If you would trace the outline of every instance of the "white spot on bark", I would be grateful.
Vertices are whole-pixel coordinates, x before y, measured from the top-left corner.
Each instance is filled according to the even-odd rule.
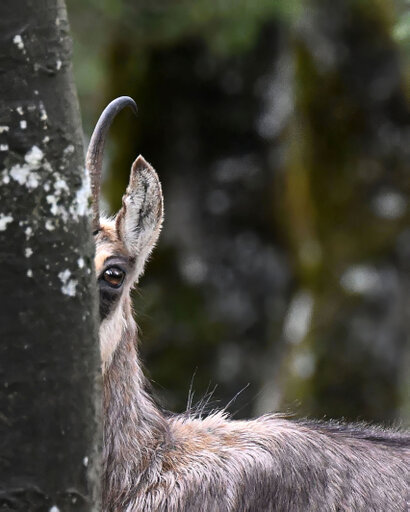
[[[34,93],[35,95],[39,95],[39,91],[38,90],[34,90]]]
[[[65,156],[66,155],[73,154],[75,149],[75,148],[73,144],[69,144],[64,150],[63,152]]]
[[[60,70],[62,66],[62,62],[61,60],[57,60],[56,63],[56,70],[58,71]]]
[[[23,107],[19,106],[20,107],[16,107],[16,110],[19,115],[23,115],[24,111],[23,112]]]
[[[48,231],[52,231],[55,230],[55,227],[50,219],[49,219],[48,220],[47,219],[45,223],[45,227]]]
[[[61,216],[66,217],[66,213],[65,209],[57,204],[58,198],[53,195],[48,195],[46,196],[46,200],[50,205],[50,210],[53,215],[56,215],[61,214]]]
[[[50,140],[50,137],[49,136],[45,136],[43,139],[43,143],[47,144]]]
[[[69,278],[71,275],[71,274],[70,270],[66,269],[58,274],[58,276],[63,283],[66,283]]]
[[[13,221],[13,217],[9,215],[0,214],[0,231],[5,231],[7,228],[7,224],[12,222]]]
[[[41,176],[35,171],[41,167],[43,171],[49,171],[51,179],[42,186],[47,193],[46,200],[49,205],[51,214],[62,218],[65,223],[71,215],[73,220],[77,220],[81,216],[89,215],[90,181],[88,173],[84,172],[82,178],[81,186],[77,189],[73,201],[70,197],[70,189],[68,184],[59,173],[53,172],[50,164],[45,158],[43,151],[37,146],[33,146],[25,156],[25,163],[14,165],[10,170],[4,169],[0,175],[0,179],[3,183],[8,184],[11,177],[21,185],[25,186],[30,190],[39,186],[41,181]],[[71,144],[64,149],[65,156],[75,151],[75,147]],[[54,226],[49,220],[46,224],[46,229],[53,230]],[[62,199],[71,199],[68,207],[61,203]],[[52,186],[54,191],[50,192]]]
[[[62,292],[69,296],[75,296],[76,292],[76,288],[77,284],[78,284],[76,280],[70,280],[67,284],[62,287]]]
[[[63,193],[69,193],[69,188],[65,180],[57,173],[55,173],[54,176],[55,181],[53,185],[54,187],[54,193],[46,196],[46,200],[50,205],[50,210],[53,215],[58,215],[62,217],[65,222],[68,218],[68,213],[66,208],[63,205],[57,204]]]
[[[78,283],[75,279],[70,279],[71,274],[70,270],[66,269],[58,274],[58,276],[63,284],[61,288],[62,293],[67,295],[70,296],[75,296],[76,288],[76,287]]]
[[[13,39],[13,43],[21,50],[24,50],[24,44],[21,35],[17,34],[18,35],[15,35]]]
[[[0,134],[5,133],[3,132],[8,132],[9,130],[9,126],[3,125],[1,126],[0,127]]]
[[[31,269],[28,269],[26,275],[31,278],[33,277],[33,273]]]
[[[11,168],[10,172],[10,176],[21,185],[25,185],[28,189],[32,189],[36,188],[39,184],[39,179],[40,179],[39,175],[31,170],[30,166],[25,164],[21,165],[17,164]]]
[[[85,263],[84,259],[81,257],[77,260],[78,266],[81,270],[84,267]]]
[[[81,187],[77,190],[74,204],[70,208],[70,212],[76,221],[79,216],[84,216],[89,214],[89,201],[91,193],[90,184],[90,179],[88,173],[84,172],[82,179]]]
[[[8,144],[0,144],[0,151],[8,151],[9,147]]]
[[[89,460],[87,456],[86,455],[83,459],[83,463],[84,467],[87,467],[88,465]]]
[[[62,190],[64,190],[69,193],[69,189],[65,180],[58,177],[54,184],[54,188],[55,188],[57,194],[60,195]]]
[[[53,505],[49,510],[49,512],[60,512],[60,510],[57,506]]]
[[[60,25],[60,19],[57,17],[55,21],[55,25],[58,26]]]
[[[20,127],[23,131],[24,130],[27,128],[27,121],[25,120],[21,120],[20,123]]]
[[[44,155],[44,154],[41,149],[34,145],[25,156],[25,160],[28,164],[34,166],[32,167],[38,168],[42,159]]]
[[[33,252],[33,250],[29,247],[28,246],[25,250],[25,257],[28,258],[32,256]]]
[[[43,102],[40,102],[39,108],[40,114],[40,120],[43,121],[47,121],[48,118],[46,110],[44,106]]]
[[[34,171],[40,167],[44,154],[37,146],[33,146],[25,155],[25,164],[16,164],[11,168],[9,173],[11,177],[21,185],[25,185],[29,189],[35,189],[39,184],[40,176]],[[6,179],[7,172],[6,169],[3,173],[3,182],[8,183]]]
[[[29,238],[32,236],[33,232],[32,228],[31,227],[27,227],[25,230],[26,237]]]

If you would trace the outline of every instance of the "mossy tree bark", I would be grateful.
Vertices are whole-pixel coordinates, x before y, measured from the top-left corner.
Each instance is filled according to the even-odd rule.
[[[0,8],[0,89],[2,93],[0,112],[0,279],[2,295],[0,318],[0,509],[18,511],[87,511],[99,509],[97,448],[99,443],[98,412],[98,359],[96,297],[93,281],[93,245],[88,221],[89,185],[84,169],[82,138],[77,100],[71,72],[71,46],[64,0],[2,0]]]

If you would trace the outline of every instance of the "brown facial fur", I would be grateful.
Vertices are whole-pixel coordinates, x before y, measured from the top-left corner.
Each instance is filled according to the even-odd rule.
[[[116,255],[127,256],[127,252],[123,243],[119,240],[114,221],[102,219],[100,221],[100,229],[95,236],[96,249],[95,262],[95,268],[97,277],[100,275],[103,269],[105,260],[109,257]]]
[[[128,307],[130,291],[142,273],[146,262],[158,238],[161,229],[163,216],[163,201],[160,182],[155,171],[140,155],[132,165],[129,185],[123,197],[122,208],[113,219],[100,219],[99,224],[100,228],[95,236],[96,248],[95,267],[100,289],[100,315],[102,319],[100,330],[100,344],[103,372],[107,369],[120,340],[124,329],[129,321],[128,316],[125,312]],[[111,290],[101,279],[107,260],[113,257],[124,260],[126,264],[126,276],[121,289]]]

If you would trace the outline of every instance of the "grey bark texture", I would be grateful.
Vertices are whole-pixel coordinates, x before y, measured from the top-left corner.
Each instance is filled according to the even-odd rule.
[[[1,511],[42,512],[90,511],[99,510],[98,448],[100,443],[99,414],[99,366],[95,285],[93,277],[93,247],[89,219],[89,184],[84,168],[82,137],[77,99],[71,71],[71,44],[64,0],[3,0],[0,5],[0,88],[2,99],[0,106],[0,374],[0,507]]]

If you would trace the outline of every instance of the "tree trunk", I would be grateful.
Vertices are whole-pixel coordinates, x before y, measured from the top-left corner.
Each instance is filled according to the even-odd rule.
[[[292,127],[292,148],[285,178],[286,191],[278,201],[287,215],[282,215],[284,230],[287,234],[299,287],[290,307],[284,331],[289,348],[284,367],[284,406],[300,400],[299,414],[377,422],[392,422],[405,413],[401,405],[404,397],[402,390],[406,369],[409,316],[409,222],[408,135],[410,114],[404,93],[404,85],[397,49],[391,42],[390,14],[381,4],[341,0],[326,4],[313,1],[295,37],[296,107]]]
[[[64,0],[2,0],[0,7],[0,88],[2,95],[0,115],[0,277],[2,296],[0,312],[0,509],[7,511],[98,511],[98,448],[100,431],[98,425],[98,358],[96,300],[93,276],[93,246],[88,218],[89,184],[84,170],[82,138],[77,100],[71,72],[71,48]]]

